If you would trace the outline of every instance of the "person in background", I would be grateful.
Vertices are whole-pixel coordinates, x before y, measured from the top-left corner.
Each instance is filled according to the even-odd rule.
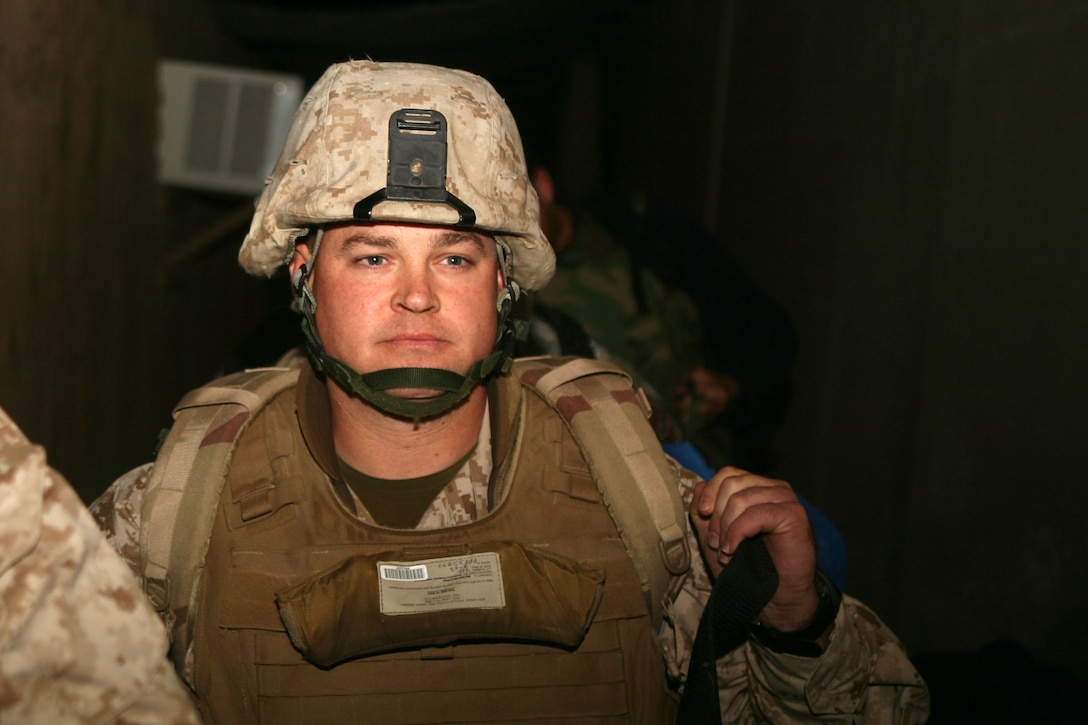
[[[530,152],[533,184],[541,200],[542,225],[557,254],[557,272],[547,287],[533,295],[529,308],[535,334],[529,342],[553,354],[586,354],[582,338],[589,338],[594,356],[618,363],[635,375],[653,402],[659,436],[665,442],[690,441],[714,468],[729,464],[767,474],[773,466],[772,436],[788,401],[790,373],[797,353],[796,333],[786,311],[755,283],[723,245],[692,219],[651,209],[615,194],[568,202],[561,200],[550,170]]]

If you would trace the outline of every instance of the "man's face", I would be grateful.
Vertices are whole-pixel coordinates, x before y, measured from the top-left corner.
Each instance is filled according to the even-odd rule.
[[[310,281],[317,302],[316,319],[318,330],[328,353],[363,374],[389,368],[412,367],[440,368],[463,374],[493,350],[497,324],[496,296],[504,284],[493,238],[481,233],[434,226],[390,224],[343,224],[326,229]],[[290,265],[292,273],[312,253],[308,246],[300,243]],[[409,397],[428,397],[433,391],[402,391]]]

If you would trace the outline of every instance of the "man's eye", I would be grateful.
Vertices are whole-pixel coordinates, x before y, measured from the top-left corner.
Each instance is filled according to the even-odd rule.
[[[462,266],[466,265],[470,262],[466,257],[458,255],[451,255],[445,258],[446,263],[451,266]]]
[[[378,266],[384,263],[384,258],[379,255],[368,255],[357,258],[357,263],[370,266]]]

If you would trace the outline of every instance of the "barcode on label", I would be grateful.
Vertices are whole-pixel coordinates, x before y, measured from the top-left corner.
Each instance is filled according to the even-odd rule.
[[[386,580],[407,581],[422,581],[428,578],[427,567],[424,565],[410,566],[403,566],[389,565],[381,564],[379,568],[381,578]]]

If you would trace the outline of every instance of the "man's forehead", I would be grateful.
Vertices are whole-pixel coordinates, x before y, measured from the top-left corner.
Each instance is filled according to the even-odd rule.
[[[424,243],[435,246],[450,246],[462,244],[470,244],[484,248],[491,248],[495,242],[493,236],[476,230],[444,226],[415,224],[353,223],[329,226],[325,232],[325,239],[332,237],[346,244],[372,244],[382,246],[394,246],[407,244]]]

